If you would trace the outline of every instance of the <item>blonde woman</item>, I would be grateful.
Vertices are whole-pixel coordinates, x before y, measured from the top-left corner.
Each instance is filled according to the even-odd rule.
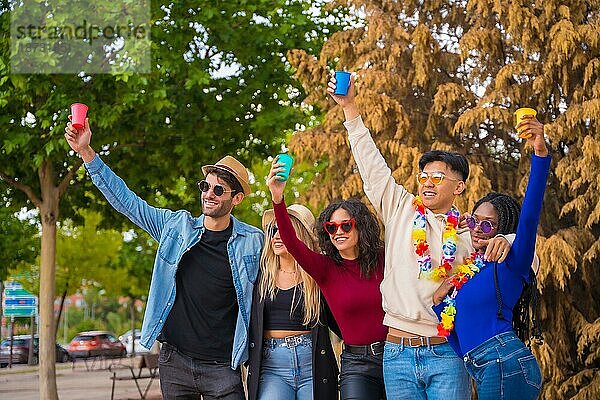
[[[324,311],[326,306],[317,285],[288,252],[280,237],[272,209],[263,214],[262,226],[266,236],[260,264],[260,270],[255,287],[251,317],[248,380],[249,400],[337,399],[337,366],[331,344]],[[312,233],[315,220],[310,210],[301,205],[293,204],[287,210],[298,238],[314,251],[318,248],[316,239]]]

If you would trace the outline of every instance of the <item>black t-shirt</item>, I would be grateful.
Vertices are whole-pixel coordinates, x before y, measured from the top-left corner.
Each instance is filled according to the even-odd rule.
[[[227,244],[232,232],[232,224],[223,231],[212,231],[205,229],[199,242],[183,255],[176,274],[176,298],[172,309],[166,321],[159,339],[177,347],[180,352],[196,359],[207,361],[230,362],[238,310],[237,298],[227,251]]]

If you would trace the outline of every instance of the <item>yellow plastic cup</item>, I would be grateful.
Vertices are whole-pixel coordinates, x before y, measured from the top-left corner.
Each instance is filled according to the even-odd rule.
[[[515,129],[517,129],[518,124],[522,122],[522,117],[526,115],[531,115],[535,117],[537,115],[537,111],[531,108],[519,108],[514,112],[515,120]],[[526,138],[527,139],[528,137],[521,136],[521,134],[519,130],[517,130],[518,136],[522,138]]]

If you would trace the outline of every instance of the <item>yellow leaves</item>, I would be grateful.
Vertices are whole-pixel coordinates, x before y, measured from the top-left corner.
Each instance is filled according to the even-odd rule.
[[[413,33],[412,38],[414,45],[412,60],[414,71],[413,85],[418,86],[424,86],[429,78],[430,65],[435,58],[439,50],[437,42],[433,38],[428,28],[423,25],[418,25]]]
[[[461,196],[458,197],[456,201],[456,206],[463,212],[467,211],[470,212],[476,201],[492,190],[491,180],[488,177],[488,171],[485,171],[482,165],[473,163],[470,159],[470,173],[469,178],[466,183],[466,189]]]
[[[454,132],[453,128],[460,111],[474,103],[474,96],[461,85],[454,83],[445,83],[438,86],[437,91],[434,96],[432,105],[425,130],[425,135],[429,138],[435,138],[438,132]]]
[[[600,71],[600,58],[595,58],[588,62],[585,69],[584,76],[583,84],[584,82],[584,87],[588,88],[591,83],[596,83],[600,77],[598,76]]]
[[[577,372],[568,379],[560,384],[554,399],[585,400],[594,400],[600,398],[600,374],[594,367]]]
[[[587,261],[591,263],[593,259],[600,259],[600,239],[599,239],[594,242],[594,243],[586,252],[584,255],[584,261]]]
[[[557,62],[562,63],[571,57],[580,38],[580,36],[570,20],[562,19],[552,26],[549,34],[552,39],[552,44],[550,59],[555,58]]]
[[[594,237],[590,231],[575,227],[560,230],[548,238],[538,237],[536,248],[536,253],[540,258],[540,268],[538,274],[538,284],[541,289],[548,286],[564,290],[568,283],[571,276],[579,267],[582,263],[583,256],[585,251],[594,242]]]
[[[470,57],[474,56],[478,58],[482,58],[487,57],[492,60],[496,60],[501,61],[503,58],[502,39],[501,32],[495,27],[491,28],[477,27],[473,27],[466,32],[460,39],[459,46],[461,53],[461,59],[464,61]]]
[[[600,317],[591,323],[585,323],[581,329],[579,333],[579,337],[577,343],[577,348],[578,354],[584,354],[589,347],[595,347],[596,351],[600,350]],[[591,365],[596,360],[600,359],[599,354],[597,353],[594,355],[597,357],[590,357],[586,360],[584,360],[585,365]]]
[[[453,134],[457,134],[461,132],[467,132],[488,121],[505,121],[510,118],[507,111],[499,107],[486,107],[478,106],[465,111],[461,114],[454,126]]]

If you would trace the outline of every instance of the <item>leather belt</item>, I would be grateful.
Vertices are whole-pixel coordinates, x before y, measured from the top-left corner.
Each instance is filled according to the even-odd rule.
[[[375,342],[368,345],[352,345],[344,344],[344,350],[350,352],[348,353],[363,355],[370,355],[377,356],[383,354],[385,342],[379,341],[380,342]]]
[[[419,347],[437,345],[447,343],[447,338],[443,337],[436,336],[430,337],[421,336],[409,337],[399,337],[388,334],[386,338],[386,341],[397,344],[400,344],[409,347]]]

